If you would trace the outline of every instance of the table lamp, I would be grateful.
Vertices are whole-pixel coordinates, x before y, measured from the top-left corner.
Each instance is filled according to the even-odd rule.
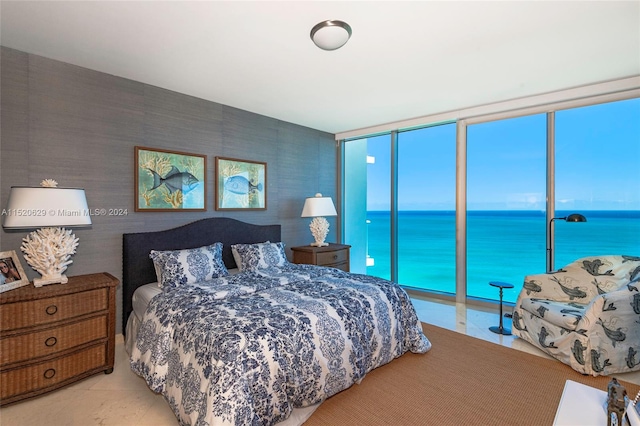
[[[309,245],[319,247],[328,246],[329,244],[324,241],[329,231],[329,223],[325,217],[326,216],[337,216],[337,212],[333,203],[331,197],[324,197],[319,192],[313,197],[306,198],[301,217],[314,217],[309,226],[315,241]]]
[[[28,187],[20,186],[12,187],[4,214],[3,229],[30,229],[39,228],[28,235],[24,238],[21,246],[26,262],[43,277],[33,279],[35,287],[57,283],[67,283],[68,279],[63,273],[72,262],[70,258],[76,251],[79,240],[65,227],[87,227],[91,225],[91,221],[84,190],[80,188],[58,188],[55,180],[47,179],[42,182],[40,187]]]

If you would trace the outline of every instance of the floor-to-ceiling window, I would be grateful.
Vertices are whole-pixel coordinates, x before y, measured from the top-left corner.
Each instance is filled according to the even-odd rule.
[[[455,207],[456,125],[452,123],[397,133],[398,165],[398,282],[409,287],[455,294]]]
[[[494,299],[499,295],[494,287],[489,286],[489,281],[500,281],[519,284],[526,273],[545,272],[545,255],[546,131],[546,114],[527,116],[472,125],[467,128],[467,296]],[[517,289],[505,291],[504,300],[514,302],[517,295]]]
[[[390,178],[391,164],[390,134],[369,138],[367,145],[367,215],[368,244],[367,274],[389,279],[391,278],[391,256],[390,252],[391,226],[390,214],[391,186]]]
[[[391,196],[390,165],[390,134],[378,136],[351,141],[345,145],[345,164],[350,164],[344,170],[344,217],[344,226],[345,242],[351,245],[351,271],[390,279],[390,202]]]
[[[587,255],[617,254],[640,255],[640,173],[637,165],[640,155],[640,98],[603,101],[597,97],[590,106],[587,100],[559,102],[558,106],[532,107],[529,115],[526,110],[461,120],[459,124],[466,136],[455,135],[455,124],[425,127],[417,130],[400,130],[365,140],[366,156],[360,155],[366,175],[359,188],[351,187],[351,193],[366,194],[366,233],[369,258],[362,257],[362,264],[369,262],[365,273],[389,278],[392,264],[397,263],[396,279],[401,285],[450,293],[456,291],[471,297],[498,299],[498,291],[488,285],[489,280],[512,282],[516,288],[505,296],[506,301],[514,301],[525,274],[545,272],[548,253],[552,253],[557,267]],[[444,218],[455,199],[464,210],[464,222]],[[571,223],[557,219],[549,228],[550,218],[561,218],[571,213],[581,213],[587,218],[587,223]],[[467,246],[454,260],[458,273],[462,267],[465,273],[452,278],[454,246],[462,238]],[[392,193],[396,197],[398,233],[391,237],[392,199]],[[351,143],[362,144],[363,139],[344,142],[345,150]],[[345,243],[360,245],[360,241],[350,240],[345,232]],[[352,169],[345,155],[345,176]],[[453,175],[461,176],[460,167],[466,178],[454,182]],[[398,239],[396,254],[391,250],[394,237]],[[459,150],[456,154],[453,141],[457,137]],[[348,192],[345,188],[345,201],[348,205]],[[350,226],[345,215],[345,229]]]
[[[571,223],[555,220],[555,268],[559,268],[580,257],[595,255],[617,254],[640,255],[640,99],[626,100],[563,110],[555,112],[555,200],[556,216],[563,217],[572,213],[581,213],[588,220],[584,223]]]

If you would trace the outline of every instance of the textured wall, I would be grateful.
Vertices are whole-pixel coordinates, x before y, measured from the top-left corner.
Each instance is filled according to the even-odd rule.
[[[1,70],[0,209],[5,207],[11,186],[26,185],[37,186],[42,179],[53,178],[63,187],[84,187],[90,209],[128,209],[126,216],[92,216],[93,228],[74,231],[81,242],[66,275],[106,271],[121,279],[122,261],[122,233],[161,230],[206,217],[225,216],[257,224],[281,223],[283,240],[288,247],[312,242],[307,219],[299,218],[305,198],[318,192],[335,197],[337,180],[336,149],[333,135],[256,114],[38,56],[2,47]],[[207,155],[207,211],[196,213],[134,213],[134,150],[135,146],[164,148]],[[214,156],[261,161],[267,163],[267,211],[217,212],[214,208]],[[37,276],[22,259],[19,247],[26,232],[4,231],[0,232],[0,250],[17,250],[30,278]],[[332,226],[327,241],[336,241],[337,219],[329,218]],[[121,317],[119,299],[117,319]]]

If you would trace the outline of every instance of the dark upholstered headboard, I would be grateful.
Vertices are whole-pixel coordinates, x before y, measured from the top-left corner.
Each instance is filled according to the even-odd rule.
[[[132,310],[132,299],[134,291],[142,285],[156,281],[156,276],[153,264],[149,256],[151,250],[173,250],[199,247],[219,242],[223,243],[223,260],[228,269],[236,267],[230,246],[239,243],[257,243],[267,241],[277,242],[281,241],[281,225],[255,225],[228,218],[207,218],[175,228],[156,232],[133,233],[123,234],[123,273],[122,277],[123,293],[123,334],[125,333],[127,321]]]

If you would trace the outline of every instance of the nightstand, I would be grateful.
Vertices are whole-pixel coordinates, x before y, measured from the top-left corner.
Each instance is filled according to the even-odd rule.
[[[323,247],[307,246],[290,247],[293,253],[293,262],[300,264],[309,264],[337,268],[349,273],[350,263],[350,245],[336,244],[331,244]]]
[[[37,288],[31,285],[8,291],[0,294],[0,406],[48,392],[100,372],[111,373],[114,366],[115,344],[116,286],[120,282],[108,272],[70,277],[67,284],[55,284]]]

